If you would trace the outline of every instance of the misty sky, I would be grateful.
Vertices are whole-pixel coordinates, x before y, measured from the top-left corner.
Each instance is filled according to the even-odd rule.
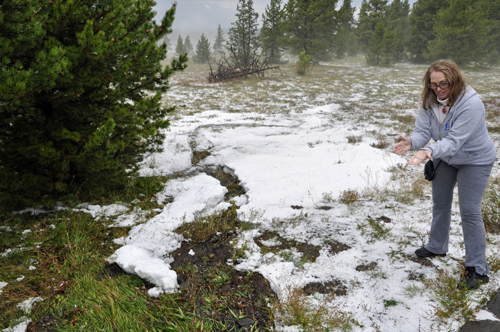
[[[239,0],[177,0],[178,6],[176,16],[173,27],[174,30],[173,35],[181,31],[204,31],[208,33],[216,30],[219,24],[225,30],[231,28],[231,22],[235,21],[236,6]],[[173,0],[156,0],[158,4],[154,7],[157,12],[157,21],[160,21],[167,9],[172,6]],[[259,28],[262,23],[261,18],[266,6],[270,3],[270,0],[254,0],[254,8],[259,14]],[[362,0],[353,0],[352,5],[358,8],[361,4]],[[342,0],[338,0],[338,5],[342,5]],[[417,0],[410,0],[411,5]]]

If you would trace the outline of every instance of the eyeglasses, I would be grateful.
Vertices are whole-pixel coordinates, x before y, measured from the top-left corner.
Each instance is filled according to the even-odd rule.
[[[438,84],[434,83],[428,84],[428,87],[434,90],[436,90],[438,87],[442,89],[445,89],[449,87],[449,83],[447,82],[441,82]]]

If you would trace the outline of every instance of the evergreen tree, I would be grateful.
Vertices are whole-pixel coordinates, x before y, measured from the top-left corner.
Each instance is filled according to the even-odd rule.
[[[263,15],[263,24],[260,36],[261,36],[262,48],[264,54],[269,57],[269,63],[280,63],[284,48],[284,13],[281,0],[271,0],[271,3],[267,6]]]
[[[260,46],[257,23],[258,15],[254,10],[253,5],[253,0],[239,0],[237,6],[236,21],[232,23],[232,26],[229,30],[229,39],[227,43],[227,47],[231,52],[233,59],[244,67],[248,67],[256,54]]]
[[[194,49],[190,39],[190,37],[191,36],[187,35],[184,42],[184,46],[187,53],[190,54],[192,53]]]
[[[306,54],[311,55],[311,62],[316,62],[330,59],[333,52],[334,37],[336,30],[337,23],[336,0],[318,0],[314,1],[306,0],[289,0],[285,7],[285,29],[287,37],[287,44],[291,51],[297,54],[305,50]]]
[[[181,55],[187,53],[187,50],[184,44],[182,37],[179,35],[177,40],[176,49],[175,48],[176,54],[177,54]]]
[[[161,42],[166,44],[167,46],[167,50],[173,50],[171,41],[168,36],[165,36],[161,41]]]
[[[353,31],[354,25],[354,14],[355,8],[351,4],[351,0],[344,0],[341,8],[338,13],[338,23],[337,32],[335,36],[335,40],[334,49],[335,57],[339,59],[343,58],[346,54],[353,55],[357,53],[356,45],[356,41],[354,37]]]
[[[482,61],[487,56],[488,38],[488,21],[483,18],[488,15],[477,4],[477,0],[451,0],[449,7],[441,9],[437,15],[434,30],[436,37],[429,45],[427,53],[430,59],[451,58],[459,65]]]
[[[368,51],[365,55],[366,60],[368,65],[387,65],[391,63],[390,58],[387,57],[387,52],[391,37],[389,33],[390,29],[387,28],[385,19],[379,19],[374,31],[372,34],[370,41],[370,45]]]
[[[375,32],[375,30],[380,20],[384,18],[386,12],[387,6],[387,0],[363,0],[360,10],[356,32],[357,37],[360,44],[361,51],[365,53],[370,49],[372,36]],[[379,35],[381,31],[379,26]],[[384,28],[385,30],[385,23]]]
[[[224,35],[223,31],[220,25],[220,23],[217,30],[217,32],[216,37],[213,45],[213,49],[215,52],[222,53],[224,50],[224,46],[225,42]]]
[[[480,0],[478,4],[482,12],[487,13],[485,17],[487,21],[488,33],[487,54],[484,60],[491,65],[495,65],[500,63],[500,1],[496,0]]]
[[[441,9],[449,6],[449,0],[417,0],[413,5],[409,18],[409,34],[408,49],[410,56],[410,60],[417,63],[421,63],[428,62],[429,60],[426,55],[428,46],[435,38],[434,25],[437,21],[437,14]]]
[[[196,54],[194,58],[194,61],[198,63],[204,63],[208,61],[210,57],[210,46],[209,42],[204,33],[203,32],[197,44],[196,49]]]
[[[90,183],[109,186],[125,184],[128,176],[136,171],[144,153],[158,151],[165,136],[160,129],[168,127],[166,116],[173,108],[163,108],[159,100],[168,87],[168,79],[174,72],[185,68],[186,57],[180,57],[164,68],[161,62],[166,58],[166,45],[158,42],[171,31],[176,5],[167,11],[159,26],[154,21],[155,13],[151,8],[154,2],[133,0],[85,1],[62,1],[20,0],[2,2],[0,14],[0,43],[1,47],[0,88],[0,199],[22,200],[26,203],[35,200],[48,199],[49,195],[67,195]]]
[[[408,0],[394,0],[387,9],[386,18],[390,32],[386,37],[387,42],[391,44],[387,49],[390,50],[390,63],[400,61],[406,58],[406,50],[408,42],[409,32],[409,16],[410,8]]]

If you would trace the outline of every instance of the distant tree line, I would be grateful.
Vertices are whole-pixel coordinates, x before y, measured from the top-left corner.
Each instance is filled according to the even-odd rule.
[[[212,51],[216,53],[228,52],[239,61],[243,61],[251,55],[260,52],[269,59],[269,63],[281,63],[285,52],[296,55],[305,51],[313,63],[360,54],[364,54],[368,65],[388,65],[403,61],[422,63],[441,58],[449,58],[461,65],[476,64],[489,64],[494,65],[500,63],[500,0],[417,0],[411,8],[407,0],[363,0],[357,18],[351,0],[343,0],[342,5],[338,8],[338,0],[270,0],[262,16],[262,24],[259,29],[258,15],[253,8],[253,0],[238,0],[236,19],[230,28],[226,39],[220,24],[212,48],[204,33],[198,42],[193,60],[206,63]],[[193,51],[189,37],[184,40],[179,36],[176,49],[177,54],[189,53]]]

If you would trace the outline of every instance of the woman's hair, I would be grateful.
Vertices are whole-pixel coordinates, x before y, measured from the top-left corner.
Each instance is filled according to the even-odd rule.
[[[449,105],[452,106],[465,88],[467,84],[466,79],[462,75],[458,66],[453,61],[444,59],[445,60],[438,60],[431,64],[423,78],[423,82],[424,88],[421,96],[422,102],[422,107],[426,109],[430,108],[431,102],[437,104],[437,94],[430,88],[428,86],[431,82],[430,76],[432,72],[440,71],[444,74],[449,85],[450,92],[449,95]]]

